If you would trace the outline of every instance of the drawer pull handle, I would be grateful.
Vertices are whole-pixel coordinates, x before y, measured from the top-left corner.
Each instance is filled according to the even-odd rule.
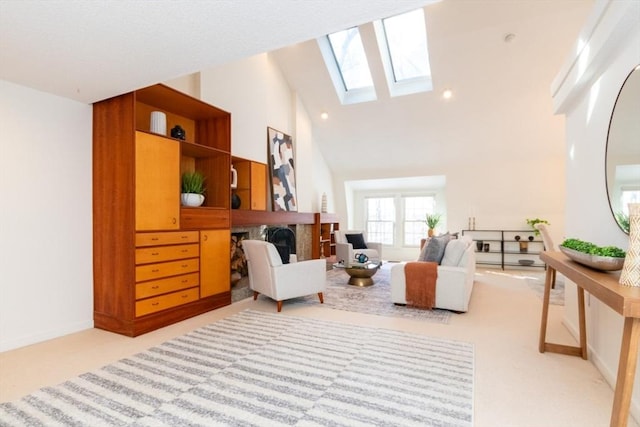
[[[188,264],[184,264],[180,266],[183,268],[187,268],[188,266]]]
[[[175,217],[173,218],[172,219],[172,224],[176,224],[177,221]]]
[[[159,269],[152,269],[152,273],[156,273],[160,271]]]
[[[161,287],[158,285],[154,285],[156,286],[152,286],[152,289],[156,290],[154,289],[158,289]]]
[[[188,283],[188,280],[187,279],[183,279],[182,282],[183,283]]]
[[[184,298],[188,298],[188,296],[189,295],[186,294],[182,295],[183,300]]]
[[[182,253],[186,253],[190,252],[186,249],[181,250]]]
[[[184,235],[180,237],[183,239],[188,239],[188,236],[186,235]]]
[[[159,255],[159,253],[158,252],[154,252],[150,255],[155,256]]]
[[[160,239],[157,237],[152,237],[151,240],[153,241],[157,241]]]
[[[158,306],[159,304],[159,302],[156,302],[152,303],[152,306]]]

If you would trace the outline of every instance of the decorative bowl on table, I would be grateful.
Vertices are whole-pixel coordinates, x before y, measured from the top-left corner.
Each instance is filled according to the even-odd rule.
[[[625,257],[611,257],[594,255],[578,251],[561,246],[559,246],[560,251],[572,260],[578,263],[597,270],[606,271],[614,271],[621,270],[623,267]]]
[[[521,265],[526,266],[530,266],[534,264],[534,260],[524,259],[519,259],[518,262]]]

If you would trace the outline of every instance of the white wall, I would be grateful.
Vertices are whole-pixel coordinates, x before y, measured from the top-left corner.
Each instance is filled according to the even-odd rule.
[[[592,14],[554,85],[554,100],[558,113],[566,114],[566,182],[567,190],[566,235],[602,245],[614,245],[626,249],[628,245],[628,236],[619,229],[609,209],[605,183],[605,154],[608,126],[615,101],[622,83],[633,68],[640,63],[640,3],[633,1],[598,1]],[[587,297],[587,339],[591,359],[611,385],[615,384],[622,331],[622,317],[593,297]],[[577,338],[577,307],[575,285],[570,282],[565,291],[565,323]],[[640,375],[636,374],[632,411],[635,418],[640,420]],[[586,46],[578,57],[579,46]]]
[[[296,187],[298,194],[298,212],[319,212],[322,191],[327,193],[330,207],[333,203],[331,175],[323,158],[314,143],[311,125],[306,109],[296,94],[291,91],[278,66],[269,54],[261,54],[245,59],[202,71],[200,77],[201,99],[232,113],[232,155],[261,162],[268,163],[267,137],[267,127],[274,128],[293,136],[296,173]]]
[[[0,80],[0,193],[3,197],[0,221],[0,352],[85,329],[93,327],[92,253],[92,106],[40,92]]]

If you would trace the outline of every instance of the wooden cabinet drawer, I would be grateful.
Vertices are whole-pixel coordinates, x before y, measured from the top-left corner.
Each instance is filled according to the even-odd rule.
[[[190,243],[197,243],[199,240],[199,236],[197,231],[182,231],[178,232],[169,232],[147,233],[136,233],[136,247],[166,245]]]
[[[136,266],[135,273],[136,277],[134,281],[139,282],[184,274],[199,271],[199,258],[194,258],[192,259],[188,259],[176,261]]]
[[[190,244],[188,245],[176,245],[142,248],[136,249],[135,260],[137,264],[144,264],[156,262],[159,262],[189,258],[199,257],[199,244]]]
[[[136,317],[144,316],[145,315],[181,305],[198,300],[199,296],[199,288],[196,287],[168,294],[142,300],[136,302]]]
[[[175,276],[163,279],[155,280],[136,284],[136,298],[137,300],[180,290],[193,287],[199,285],[199,274],[197,273],[184,274],[186,275]]]

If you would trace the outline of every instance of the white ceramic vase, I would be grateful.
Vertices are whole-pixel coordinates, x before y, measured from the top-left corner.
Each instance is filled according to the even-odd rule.
[[[152,111],[150,118],[150,131],[154,133],[166,136],[166,113],[158,111]]]
[[[204,201],[204,196],[200,194],[192,193],[181,193],[181,202],[183,206],[192,207],[198,207],[202,205]]]

